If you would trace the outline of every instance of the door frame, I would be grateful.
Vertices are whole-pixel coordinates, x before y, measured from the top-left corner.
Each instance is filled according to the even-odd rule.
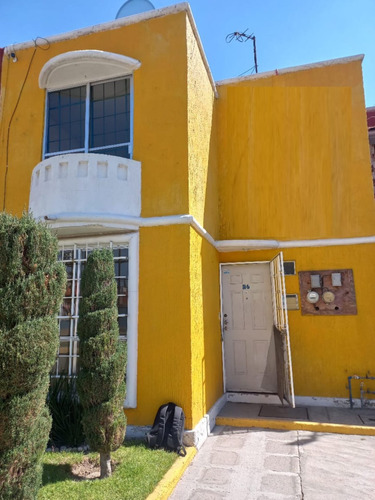
[[[220,273],[220,325],[221,333],[222,355],[223,381],[223,385],[224,393],[227,393],[226,380],[225,360],[224,343],[224,328],[223,321],[224,317],[223,308],[223,266],[244,265],[264,264],[268,264],[270,268],[270,273],[272,293],[272,303],[275,299],[274,294],[274,286],[272,282],[271,263],[280,253],[279,251],[272,259],[268,260],[251,261],[231,262],[221,262],[219,265]],[[274,403],[275,401],[268,395],[269,402]],[[289,349],[290,361],[292,357],[290,350],[290,342],[289,344]],[[293,376],[291,382],[293,385]],[[260,397],[263,393],[259,393]],[[242,394],[240,393],[232,393],[235,394]],[[287,317],[287,310],[286,312],[286,319]],[[294,407],[294,400],[292,405]],[[289,327],[288,329],[288,335],[289,333]],[[285,283],[284,288],[285,290]],[[286,302],[285,305],[286,308]]]

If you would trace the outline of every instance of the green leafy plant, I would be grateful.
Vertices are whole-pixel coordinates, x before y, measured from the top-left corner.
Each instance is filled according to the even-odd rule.
[[[59,342],[56,316],[65,290],[66,274],[63,265],[56,262],[57,252],[57,240],[44,225],[38,223],[29,215],[24,215],[20,219],[3,213],[0,217],[0,415],[0,499],[25,500],[34,499],[40,486],[42,469],[41,459],[45,450],[51,425],[51,418],[45,403],[49,382],[49,373],[54,362]]]
[[[79,399],[76,387],[76,379],[63,374],[56,378],[51,378],[50,386],[47,399],[47,403],[52,417],[52,426],[50,434],[50,443],[54,446],[78,447],[84,443],[84,437],[82,425],[82,406]]]
[[[81,285],[82,299],[80,303],[80,316],[78,324],[78,333],[80,340],[80,370],[77,380],[77,386],[81,403],[83,407],[83,426],[86,439],[92,450],[100,453],[101,479],[111,475],[111,458],[110,453],[118,448],[123,442],[126,426],[126,420],[123,410],[126,388],[124,380],[126,365],[126,345],[119,341],[119,332],[117,320],[117,293],[112,252],[106,249],[100,249],[94,251],[89,257],[82,274]]]

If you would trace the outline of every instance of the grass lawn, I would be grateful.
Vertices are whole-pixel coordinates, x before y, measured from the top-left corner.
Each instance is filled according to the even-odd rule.
[[[81,479],[79,470],[83,468],[82,463],[99,463],[99,455],[94,453],[86,454],[74,452],[46,453],[43,460],[44,465],[43,480],[43,485],[38,494],[38,500],[126,500],[143,500],[152,492],[157,484],[172,465],[178,456],[174,453],[170,453],[162,450],[150,450],[141,442],[127,442],[111,455],[111,459],[116,463],[112,477],[103,480],[95,479]]]

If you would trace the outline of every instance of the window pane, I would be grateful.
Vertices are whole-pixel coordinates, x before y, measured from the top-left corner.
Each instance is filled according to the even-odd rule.
[[[100,117],[100,118],[103,117],[104,113],[104,108],[103,101],[93,101],[92,104],[91,111],[93,120],[94,119]]]
[[[125,113],[126,111],[126,105],[124,97],[117,97],[115,101],[116,114]]]
[[[104,99],[113,98],[115,95],[114,90],[115,92],[115,86],[114,82],[108,82],[104,84]]]
[[[82,149],[84,145],[85,113],[85,101],[86,87],[84,86],[49,93],[47,101],[48,109],[48,120],[47,129],[48,131],[46,153],[54,153],[60,151],[68,151],[72,149]]]
[[[69,357],[59,357],[58,362],[58,373],[59,375],[64,374],[68,374],[69,372]]]
[[[49,138],[51,142],[58,141],[59,139],[59,130],[60,130],[59,126],[50,126],[49,131]]]
[[[100,85],[93,85],[91,88],[91,98],[93,101],[102,100],[104,95],[103,92],[103,84],[98,84]]]
[[[94,136],[103,135],[104,131],[104,122],[102,117],[100,118],[94,119],[92,122],[92,132]]]
[[[117,291],[118,295],[127,295],[127,291],[128,287],[127,279],[119,278],[121,279],[117,279]]]
[[[71,120],[72,122],[81,120],[81,104],[76,104],[71,107]]]
[[[64,106],[66,107],[62,107],[60,111],[60,123],[64,124],[70,122],[70,107],[68,106]]]
[[[125,316],[123,317],[119,317],[118,320],[119,328],[119,332],[120,336],[125,336],[127,332],[127,317]]]
[[[113,133],[109,132],[111,133],[105,133],[104,136],[104,145],[112,145],[116,144],[116,134],[112,132]]]
[[[60,345],[59,353],[60,355],[64,354],[65,355],[69,355],[69,342],[61,342]]]
[[[116,147],[113,147],[105,148],[97,150],[91,150],[94,152],[125,158],[130,158],[129,150],[129,146],[120,146]]]
[[[130,86],[129,79],[125,79],[91,86],[90,123],[90,136],[89,145],[90,149],[106,146],[113,146],[130,142],[130,114],[127,109],[129,100],[129,92]],[[98,151],[98,153],[109,154],[125,157],[129,157],[128,147],[122,147],[115,150],[111,148]]]
[[[59,92],[52,92],[48,94],[48,99],[49,107],[51,108],[55,108],[59,106]]]
[[[59,142],[57,141],[52,141],[54,142],[50,142],[49,147],[49,153],[54,153],[59,151]]]
[[[116,96],[123,95],[126,93],[126,83],[128,83],[128,80],[117,80],[119,81],[115,81],[115,94]]]
[[[61,320],[60,323],[60,336],[62,336],[66,337],[70,336],[70,320]]]
[[[127,296],[119,296],[118,299],[118,313],[121,314],[127,314],[128,310],[128,300]]]
[[[59,123],[59,110],[57,109],[50,109],[49,112],[49,126],[54,125]]]
[[[111,133],[115,131],[115,117],[113,116],[108,116],[104,117],[104,133],[106,134]],[[105,143],[108,144],[113,144],[113,142],[111,143]]]
[[[63,316],[70,316],[71,314],[71,299],[64,299],[63,303],[60,310],[60,315]]]
[[[113,98],[111,98],[104,101],[104,115],[106,116],[113,115],[115,112],[115,99]]]

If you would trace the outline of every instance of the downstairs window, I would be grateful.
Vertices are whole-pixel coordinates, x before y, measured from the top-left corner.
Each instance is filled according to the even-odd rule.
[[[115,270],[115,277],[117,284],[118,304],[118,320],[120,337],[120,341],[127,341],[128,303],[129,250],[127,245],[108,243],[99,244],[68,245],[61,247],[57,258],[64,263],[67,271],[67,285],[65,294],[58,318],[60,334],[60,345],[56,363],[52,372],[52,376],[58,376],[62,374],[75,375],[79,368],[79,339],[77,335],[77,327],[79,315],[80,289],[80,281],[83,269],[88,256],[95,248],[112,248]]]

